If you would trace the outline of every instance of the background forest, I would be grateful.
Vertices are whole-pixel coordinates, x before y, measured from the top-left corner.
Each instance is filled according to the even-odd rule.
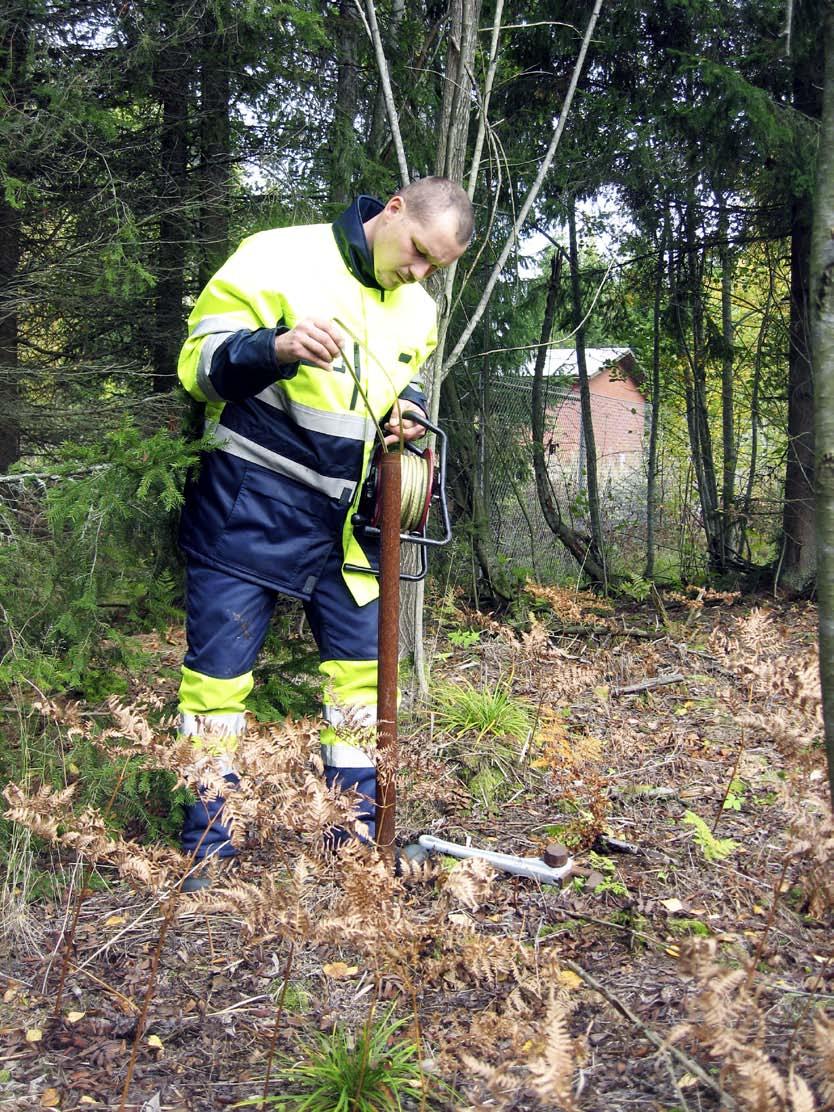
[[[795,1112],[834,1107],[830,941],[832,832],[824,789],[819,663],[834,659],[814,605],[833,613],[834,370],[830,228],[834,226],[834,16],[830,0],[368,0],[4,1],[0,28],[0,786],[9,783],[0,833],[0,987],[11,1018],[0,1029],[0,1100],[10,1107],[218,1108],[269,1091],[271,1071],[305,1092],[297,1064],[361,1049],[359,1087],[375,1054],[399,1074],[404,1107],[648,1109]],[[316,711],[315,664],[293,608],[277,617],[251,701],[252,745],[240,758],[253,786],[254,862],[214,918],[180,907],[181,860],[169,846],[184,796],[172,719],[182,643],[182,568],[175,537],[184,479],[203,446],[200,420],[174,373],[190,308],[203,284],[245,236],[274,225],[331,220],[359,192],[384,198],[409,177],[446,174],[469,188],[478,218],[472,249],[430,284],[440,311],[440,344],[428,370],[432,412],[448,435],[453,544],[434,559],[427,589],[404,589],[405,691],[433,693],[406,728],[401,830],[439,829],[529,855],[558,837],[581,864],[569,888],[497,887],[485,872],[436,864],[410,881],[351,857],[336,871],[312,854],[304,806],[328,825],[339,802],[309,785],[310,726],[267,725]],[[646,407],[639,454],[612,480],[592,402],[589,366],[598,349],[631,351]],[[553,413],[567,395],[547,363],[553,349],[574,350],[581,453],[569,476],[553,468]],[[834,685],[825,676],[831,781],[834,786]],[[377,1108],[392,1108],[390,1071]]]

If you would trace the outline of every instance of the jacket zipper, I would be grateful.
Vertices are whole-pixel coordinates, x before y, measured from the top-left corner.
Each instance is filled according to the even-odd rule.
[[[353,352],[354,376],[354,382],[350,405],[352,411],[356,409],[359,393],[359,384],[361,380],[360,350],[358,342],[354,341]]]

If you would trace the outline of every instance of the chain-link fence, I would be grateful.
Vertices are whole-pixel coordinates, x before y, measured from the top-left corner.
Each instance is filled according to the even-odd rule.
[[[476,478],[490,511],[494,542],[500,557],[512,568],[544,582],[575,579],[580,568],[549,527],[542,511],[534,474],[531,427],[533,382],[529,377],[491,381],[480,425],[480,453]],[[619,574],[641,576],[645,568],[647,545],[647,487],[649,431],[649,408],[631,400],[592,393],[592,412],[603,535],[610,567]],[[662,426],[658,444],[654,521],[655,574],[662,579],[697,581],[706,571],[707,555],[700,501],[684,424],[667,431]],[[566,525],[586,538],[590,533],[584,439],[578,392],[563,383],[545,380],[545,417],[543,442],[552,499]],[[778,555],[783,491],[783,438],[760,435],[758,459],[750,480],[750,430],[740,428],[735,512],[744,529],[743,556],[755,563],[766,564]]]

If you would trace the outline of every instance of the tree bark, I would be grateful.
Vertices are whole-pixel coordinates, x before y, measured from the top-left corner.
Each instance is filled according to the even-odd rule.
[[[648,581],[654,577],[657,468],[660,408],[661,400],[660,347],[661,303],[665,265],[665,253],[669,230],[669,215],[666,207],[658,252],[655,278],[653,308],[652,375],[649,442],[647,467],[646,556],[644,576]]]
[[[607,578],[604,539],[602,530],[598,480],[597,452],[594,433],[591,401],[585,350],[585,338],[575,214],[576,198],[571,196],[568,209],[569,254],[573,323],[580,397],[582,440],[584,444],[584,456],[592,543],[595,559],[603,572],[603,585],[607,590]]]
[[[214,10],[209,6],[205,12],[206,29],[204,33],[200,76],[201,92],[200,143],[199,177],[200,181],[200,251],[199,284],[203,287],[229,255],[229,198],[232,155],[231,151],[229,46],[223,28],[219,26]],[[181,152],[172,150],[173,170],[185,174],[185,162]],[[179,140],[186,144],[178,121]],[[183,213],[180,217],[181,225],[185,218]]]
[[[817,168],[810,278],[811,302],[811,334],[816,396],[815,420],[816,466],[816,519],[818,563],[817,576],[820,640],[820,667],[823,701],[823,714],[831,803],[834,810],[834,12],[829,8],[824,24],[825,46],[824,96]]]
[[[341,0],[335,25],[338,62],[336,92],[333,118],[330,129],[329,164],[330,192],[333,203],[343,207],[350,202],[352,196],[358,150],[354,124],[357,113],[358,91],[357,55],[358,51],[359,19],[354,0]]]
[[[188,85],[189,59],[179,40],[179,29],[175,17],[167,25],[163,24],[163,32],[169,40],[159,56],[155,78],[155,91],[161,110],[160,156],[158,204],[160,208],[155,307],[155,329],[152,348],[153,378],[153,393],[165,393],[175,385],[178,352],[183,340],[183,311],[185,246],[188,236],[185,226],[184,198],[187,155]]]
[[[808,284],[812,214],[809,205],[802,198],[794,201],[792,217],[790,335],[788,378],[788,439],[784,497],[782,553],[779,582],[792,591],[805,592],[812,587],[816,569],[816,552],[814,522],[814,385],[809,346],[809,307]]]
[[[735,483],[737,456],[734,402],[734,365],[735,361],[732,304],[733,263],[729,245],[729,227],[725,196],[719,192],[716,197],[719,213],[719,231],[721,271],[722,339],[722,460],[721,531],[723,560],[726,564],[732,554],[738,547],[738,520],[735,504]]]
[[[21,260],[21,210],[7,201],[4,190],[0,189],[0,473],[4,473],[20,458],[19,385],[19,317],[16,281]],[[26,62],[32,30],[29,10],[24,9],[17,20],[7,19],[0,26],[0,88],[9,111],[24,112],[26,95]],[[14,176],[23,177],[26,170],[11,158],[7,170]]]
[[[564,522],[550,482],[544,448],[545,404],[543,372],[555,317],[561,273],[562,253],[557,251],[552,259],[539,346],[535,363],[531,401],[531,424],[534,470],[538,499],[548,527],[577,561],[583,571],[593,582],[605,584],[605,570],[594,549],[592,538],[583,537]]]

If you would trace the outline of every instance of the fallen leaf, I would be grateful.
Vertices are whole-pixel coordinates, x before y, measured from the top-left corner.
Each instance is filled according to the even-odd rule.
[[[114,927],[124,925],[127,921],[125,917],[121,915],[112,915],[106,919],[104,925],[106,927]]]
[[[684,1073],[678,1081],[678,1086],[681,1088],[686,1088],[697,1084],[697,1079],[689,1073]]]
[[[160,1050],[164,1050],[163,1044],[159,1036],[152,1034],[147,1039],[148,1046],[154,1049]]]
[[[85,1011],[69,1011],[66,1016],[67,1023],[74,1024],[80,1021],[86,1015]]]
[[[55,1108],[59,1106],[60,1100],[60,1093],[55,1088],[48,1088],[41,1093],[40,1102],[40,1108]]]
[[[26,1030],[26,1041],[30,1043],[35,1043],[41,1041],[43,1036],[42,1030],[35,1028]]]
[[[582,979],[575,973],[571,970],[566,969],[558,971],[557,980],[561,986],[569,990],[574,991],[581,987],[583,983]]]
[[[96,1105],[98,1102],[93,1098],[85,1094],[80,1097],[79,1103],[83,1105]]]
[[[344,979],[356,975],[359,971],[357,966],[350,966],[343,962],[337,961],[338,962],[328,963],[322,966],[323,972],[328,976],[335,979]]]
[[[684,905],[678,898],[671,898],[660,901],[663,907],[670,913],[675,913],[683,910]]]

